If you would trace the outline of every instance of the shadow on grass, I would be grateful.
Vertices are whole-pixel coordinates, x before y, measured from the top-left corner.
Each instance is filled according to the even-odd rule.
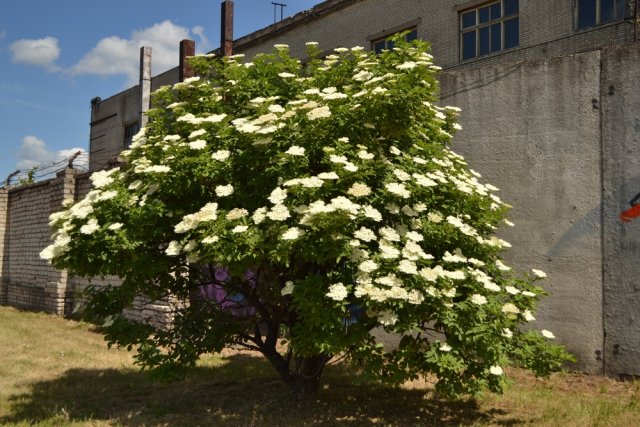
[[[119,424],[129,426],[160,425],[169,426],[208,425],[222,426],[293,426],[309,424],[358,426],[376,424],[398,426],[425,425],[467,425],[475,423],[509,425],[518,424],[519,420],[505,420],[505,412],[496,410],[481,411],[474,400],[451,402],[436,399],[431,392],[423,390],[392,389],[352,384],[351,377],[343,368],[334,366],[327,369],[321,389],[315,401],[297,403],[264,359],[240,354],[225,358],[219,367],[199,367],[192,370],[184,380],[173,382],[160,382],[152,380],[147,373],[129,369],[86,370],[73,368],[57,379],[34,383],[28,393],[10,396],[9,403],[12,409],[9,415],[0,418],[0,424],[16,423],[45,424],[65,422]]]

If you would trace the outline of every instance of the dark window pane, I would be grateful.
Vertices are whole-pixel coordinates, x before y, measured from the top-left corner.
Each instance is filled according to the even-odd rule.
[[[417,29],[413,29],[405,36],[405,40],[409,42],[410,42],[417,39]]]
[[[616,0],[616,18],[617,20],[621,20],[625,18],[626,10],[626,5],[627,1],[625,0]]]
[[[504,48],[507,49],[518,46],[519,44],[519,18],[513,18],[515,19],[508,20],[504,22],[504,27],[505,37]]]
[[[462,14],[462,29],[466,28],[471,27],[476,25],[476,12],[474,9],[473,11],[467,12]]]
[[[386,49],[391,50],[395,47],[395,43],[393,41],[389,40],[387,40]]]
[[[489,7],[486,7],[479,9],[478,14],[479,12],[479,23],[481,23],[488,22],[490,18],[490,9]]]
[[[375,42],[374,41],[373,48],[374,52],[377,54],[383,53],[382,52],[382,50],[385,49],[385,41],[383,40]]]
[[[127,150],[131,145],[133,136],[135,135],[140,131],[140,127],[139,122],[135,122],[135,123],[125,126],[124,133],[124,146]]]
[[[473,31],[462,34],[462,50],[463,48],[462,57],[463,60],[474,58],[476,55],[476,31]]]
[[[615,0],[601,0],[600,5],[600,23],[604,23],[612,21],[615,19]]]
[[[578,28],[584,28],[591,27],[596,25],[596,0],[578,0]]]
[[[494,52],[502,50],[501,49],[502,42],[501,37],[501,25],[502,24],[498,23],[497,24],[491,25],[491,52]]]
[[[519,4],[518,0],[505,0],[504,3],[504,12],[505,16],[507,16],[518,13]],[[624,1],[626,0],[621,0]]]
[[[499,19],[501,16],[501,4],[499,3],[497,3],[490,6],[491,12],[491,19]]]
[[[485,55],[490,53],[490,40],[489,27],[484,27],[478,30],[479,36],[479,55]]]

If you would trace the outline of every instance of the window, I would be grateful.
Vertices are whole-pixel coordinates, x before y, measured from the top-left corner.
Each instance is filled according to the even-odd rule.
[[[575,14],[576,22],[576,28],[579,29],[587,28],[624,19],[627,0],[576,0],[574,4],[576,8]]]
[[[519,0],[501,0],[496,2],[484,4],[480,7],[460,12],[460,33],[461,59],[466,60],[475,58],[492,53],[519,46]]]
[[[125,125],[124,130],[124,148],[127,149],[130,147],[132,140],[133,136],[139,132],[140,128],[139,122],[137,121],[129,124]]]
[[[389,50],[393,49],[394,45],[393,41],[385,37],[372,41],[372,49],[376,54],[380,54],[384,50]],[[407,30],[409,31],[406,35],[405,33],[404,39],[409,42],[417,39],[417,28]],[[397,33],[402,31],[398,31]]]

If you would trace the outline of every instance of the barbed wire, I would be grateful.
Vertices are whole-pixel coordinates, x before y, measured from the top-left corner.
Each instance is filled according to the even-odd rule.
[[[82,151],[78,151],[72,155],[57,161],[36,165],[27,169],[20,169],[7,176],[4,182],[0,182],[0,186],[11,188],[19,186],[27,185],[55,177],[57,173],[69,167],[84,172],[88,171],[89,167],[89,153]]]

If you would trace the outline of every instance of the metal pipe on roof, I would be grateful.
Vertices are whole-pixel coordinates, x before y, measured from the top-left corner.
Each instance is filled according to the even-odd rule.
[[[233,53],[233,30],[234,8],[234,2],[231,0],[226,0],[221,3],[221,49],[224,56],[231,56]]]

